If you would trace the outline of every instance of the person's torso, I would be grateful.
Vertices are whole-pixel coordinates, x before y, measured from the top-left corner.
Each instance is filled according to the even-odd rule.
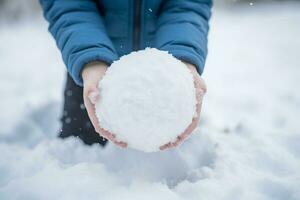
[[[156,29],[157,17],[158,13],[162,0],[113,0],[115,1],[107,0],[98,0],[101,10],[108,35],[112,41],[120,57],[121,56],[127,54],[134,50],[144,49],[145,47],[149,47],[153,46],[153,42],[154,36]]]

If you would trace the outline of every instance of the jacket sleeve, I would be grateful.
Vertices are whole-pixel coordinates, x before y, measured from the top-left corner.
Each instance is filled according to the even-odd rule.
[[[167,51],[177,58],[195,65],[199,74],[202,74],[207,54],[207,38],[209,27],[208,22],[210,18],[211,14],[212,0],[165,0],[162,5],[159,13],[157,29],[155,37],[155,47],[159,49]]]
[[[84,65],[93,61],[102,61],[110,65],[114,60],[118,59],[118,55],[112,43],[107,35],[102,17],[99,12],[98,8],[94,0],[40,0],[40,3],[43,9],[45,17],[49,23],[49,30],[55,39],[57,45],[61,51],[63,59],[68,71],[74,80],[78,85],[82,85],[81,71],[82,71]]]

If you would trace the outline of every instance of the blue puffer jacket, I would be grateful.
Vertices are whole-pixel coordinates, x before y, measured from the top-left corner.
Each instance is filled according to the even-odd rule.
[[[198,72],[201,74],[203,70],[207,53],[207,45],[208,23],[211,13],[212,0],[40,0],[44,13],[45,18],[49,21],[49,29],[62,53],[63,59],[67,67],[68,71],[78,85],[82,85],[81,72],[83,66],[87,63],[100,60],[110,64],[121,56],[129,53],[134,50],[144,49],[146,47],[154,47],[159,49],[168,51],[179,59],[184,60],[197,66]]]

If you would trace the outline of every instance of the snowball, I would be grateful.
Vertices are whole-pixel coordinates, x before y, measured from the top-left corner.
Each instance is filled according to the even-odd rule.
[[[100,99],[96,104],[96,113],[101,127],[116,135],[116,138],[127,143],[129,147],[147,152],[159,151],[159,147],[171,141],[175,141],[178,135],[184,132],[191,122],[196,113],[196,99],[194,83],[192,74],[184,63],[174,57],[166,51],[162,51],[152,48],[148,48],[122,57],[111,65],[108,69],[105,76],[99,83]]]

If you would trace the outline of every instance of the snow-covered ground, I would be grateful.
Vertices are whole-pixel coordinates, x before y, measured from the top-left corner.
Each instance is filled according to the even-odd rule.
[[[130,150],[123,150],[110,144],[104,149],[96,145],[91,147],[85,146],[77,139],[60,140],[55,137],[59,126],[65,70],[53,40],[46,31],[47,25],[42,19],[8,26],[0,25],[0,195],[0,199],[8,200],[13,199],[31,200],[38,199],[89,199],[118,200],[123,199],[218,200],[222,199],[235,200],[247,199],[252,200],[300,200],[300,130],[299,126],[300,108],[300,59],[299,55],[300,43],[300,18],[300,3],[277,4],[231,7],[224,9],[215,9],[211,24],[211,29],[209,49],[210,51],[204,76],[208,86],[208,92],[204,102],[201,125],[191,138],[177,149],[158,153],[146,153]]]

